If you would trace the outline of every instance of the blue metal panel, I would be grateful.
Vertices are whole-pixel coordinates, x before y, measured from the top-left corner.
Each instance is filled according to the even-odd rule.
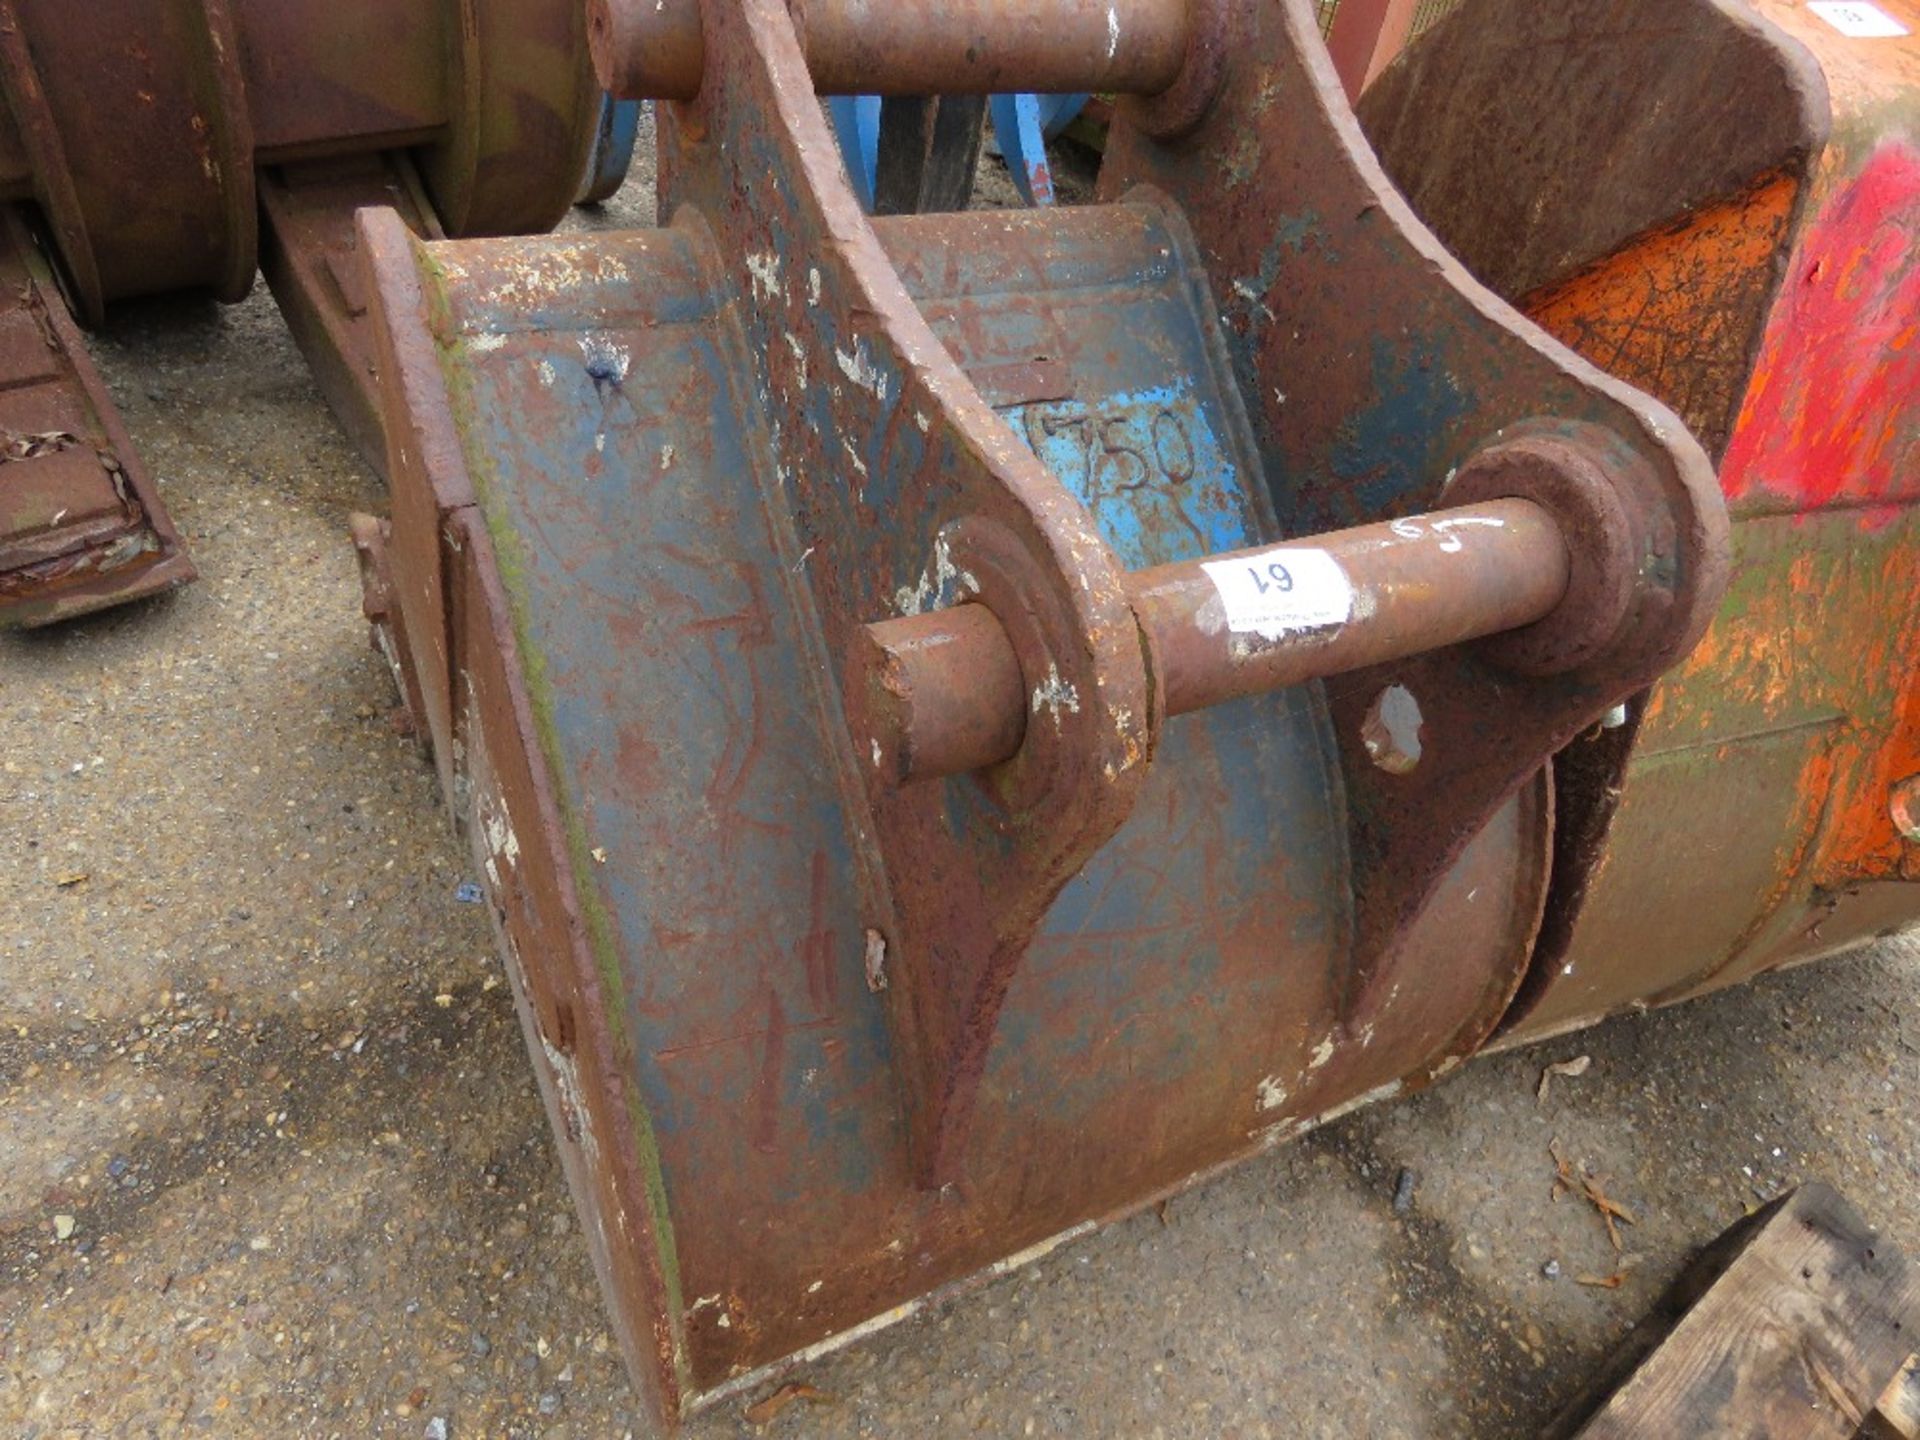
[[[618,101],[604,95],[594,139],[576,204],[595,204],[605,201],[620,189],[630,168],[638,134],[641,106],[639,101]]]
[[[1024,93],[990,97],[990,110],[996,141],[1018,191],[1029,205],[1051,205],[1055,199],[1045,142],[1078,115],[1088,98],[1085,94],[1042,96]],[[852,184],[863,206],[871,212],[874,206],[881,107],[880,96],[835,96],[828,100],[829,111]]]
[[[880,96],[833,96],[828,101],[829,113],[853,187],[863,207],[869,212],[874,209],[880,120],[882,100]]]
[[[1058,133],[1079,114],[1089,97],[1084,94],[1046,95],[1019,93],[992,96],[989,106],[996,142],[1017,189],[1029,205],[1051,205],[1056,198],[1045,141]]]

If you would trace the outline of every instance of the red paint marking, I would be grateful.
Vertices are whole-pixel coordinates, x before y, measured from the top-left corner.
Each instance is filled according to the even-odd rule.
[[[1920,211],[1920,152],[1898,139],[1884,144],[1852,183],[1832,200],[1811,227],[1769,322],[1767,337],[1722,467],[1722,486],[1730,500],[1753,495],[1785,495],[1807,510],[1839,502],[1874,502],[1920,478],[1909,472],[1920,419]]]
[[[774,1032],[764,1028],[755,1028],[739,1032],[730,1032],[712,1037],[692,1040],[677,1045],[656,1049],[653,1053],[656,1060],[666,1062],[690,1058],[701,1058],[724,1048],[750,1046],[766,1038]],[[814,1032],[831,1027],[836,1022],[828,1018],[793,1023],[786,1021],[782,1013],[779,1037],[783,1044],[786,1037],[797,1032]],[[823,1051],[830,1051],[837,1042],[824,1038],[820,1043]],[[722,1063],[733,1064],[729,1058]]]
[[[1055,192],[1049,165],[1043,161],[1033,163],[1029,170],[1029,187],[1035,205],[1048,205],[1054,203]]]
[[[750,1097],[751,1143],[760,1153],[773,1153],[777,1147],[777,1131],[787,1024],[784,1009],[775,990],[768,989],[768,1016],[760,1069]]]
[[[809,927],[798,943],[798,952],[805,972],[809,999],[817,1010],[830,1011],[836,998],[837,978],[833,958],[833,933],[826,923],[830,874],[827,855],[817,850],[812,859],[810,918]]]
[[[622,727],[617,738],[616,769],[622,785],[629,793],[650,794],[660,789],[662,768],[661,756],[646,727],[638,724],[630,724]]]

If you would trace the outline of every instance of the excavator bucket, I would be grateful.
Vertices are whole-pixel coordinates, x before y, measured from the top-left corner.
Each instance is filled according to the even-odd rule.
[[[1562,1031],[1622,1009],[1676,1000],[1868,941],[1920,918],[1920,484],[1920,7],[1909,1],[1582,0],[1550,6],[1465,0],[1365,94],[1360,113],[1392,178],[1473,273],[1587,358],[1667,401],[1714,456],[1733,523],[1733,583],[1706,636],[1684,664],[1630,706],[1629,723],[1570,753],[1557,767],[1563,812],[1586,816],[1585,830],[1563,830],[1557,863],[1565,874],[1531,977],[1506,1024],[1516,1040]]]
[[[588,12],[601,81],[615,96],[659,101],[661,228],[541,239],[426,240],[378,211],[361,218],[393,485],[392,525],[361,530],[374,613],[483,879],[539,1081],[634,1379],[660,1425],[1366,1101],[1427,1085],[1499,1037],[1580,897],[1647,725],[1642,697],[1694,649],[1726,590],[1727,508],[1708,456],[1673,409],[1575,354],[1474,279],[1413,215],[1361,138],[1304,0],[863,6],[848,0],[599,0]],[[1037,210],[868,217],[841,165],[820,95],[1118,94],[1097,204]],[[1553,781],[1571,746],[1579,783]]]
[[[602,114],[608,118],[584,191],[601,195],[625,173],[618,119],[591,77],[580,0],[260,0],[211,0],[184,6],[145,0],[0,0],[0,441],[0,628],[37,627],[166,590],[194,578],[184,545],[90,361],[74,321],[97,325],[114,301],[182,289],[241,301],[262,269],[321,387],[351,437],[378,468],[386,462],[353,216],[363,206],[393,207],[424,235],[551,228],[581,189]]]

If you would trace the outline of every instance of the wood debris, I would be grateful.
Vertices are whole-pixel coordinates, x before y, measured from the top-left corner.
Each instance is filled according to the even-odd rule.
[[[1553,1196],[1557,1201],[1564,1192],[1578,1195],[1592,1205],[1604,1223],[1611,1243],[1617,1253],[1624,1248],[1616,1221],[1631,1225],[1638,1224],[1633,1215],[1605,1192],[1600,1179],[1582,1167],[1577,1168],[1559,1153],[1557,1138],[1549,1143],[1549,1153],[1556,1167]]]
[[[1591,1055],[1584,1054],[1571,1059],[1549,1064],[1543,1069],[1537,1088],[1537,1104],[1544,1105],[1548,1098],[1552,1079],[1556,1076],[1566,1078],[1576,1078],[1587,1073],[1592,1064]]]

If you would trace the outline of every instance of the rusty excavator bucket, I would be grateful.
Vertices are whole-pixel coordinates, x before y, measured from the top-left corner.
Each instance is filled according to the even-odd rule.
[[[1456,195],[1463,266],[1395,191],[1345,103],[1305,0],[867,6],[842,0],[595,0],[588,13],[600,78],[615,95],[659,101],[661,228],[549,239],[423,240],[390,213],[362,216],[394,486],[391,535],[369,537],[384,634],[484,880],[541,1088],[635,1380],[660,1425],[1364,1102],[1424,1086],[1484,1048],[1833,946],[1914,913],[1913,854],[1887,817],[1891,780],[1914,770],[1913,257],[1876,239],[1913,206],[1912,48],[1885,87],[1818,85],[1823,56],[1728,3],[1665,3],[1776,86],[1766,128],[1709,110],[1708,67],[1652,69],[1620,38],[1564,61],[1593,104],[1542,129],[1539,167],[1500,171],[1471,128],[1406,126],[1404,189]],[[843,171],[818,95],[1109,92],[1119,99],[1095,205],[869,219]],[[1576,168],[1581,219],[1531,205],[1612,92],[1599,65],[1674,89],[1663,123],[1738,162]],[[1467,0],[1441,98],[1408,61],[1379,82],[1376,134],[1501,87],[1457,78],[1502,38],[1467,21],[1527,6]],[[1659,263],[1703,378],[1620,317],[1618,291]],[[1910,369],[1822,402],[1827,366],[1872,335]],[[1493,118],[1557,109],[1545,79],[1505,90]],[[1470,246],[1477,194],[1512,221]],[[1842,145],[1828,95],[1858,100]]]
[[[1672,405],[1714,457],[1733,522],[1733,579],[1726,601],[1688,660],[1633,706],[1629,724],[1560,760],[1562,891],[1509,1024],[1514,1039],[1538,1038],[1626,1008],[1681,999],[1892,932],[1920,917],[1920,488],[1920,6],[1911,1],[1576,0],[1551,6],[1466,0],[1364,96],[1360,112],[1389,172],[1425,219],[1477,276],[1581,354]],[[1450,92],[1478,96],[1472,109],[1447,103]]]
[[[551,228],[579,193],[606,107],[587,60],[581,0],[222,0],[0,0],[0,441],[0,629],[38,627],[167,590],[195,576],[185,545],[93,365],[74,320],[97,325],[115,301],[181,290],[243,300],[261,269],[347,433],[378,468],[386,462],[354,216],[361,206],[393,207],[419,234],[486,234]]]

